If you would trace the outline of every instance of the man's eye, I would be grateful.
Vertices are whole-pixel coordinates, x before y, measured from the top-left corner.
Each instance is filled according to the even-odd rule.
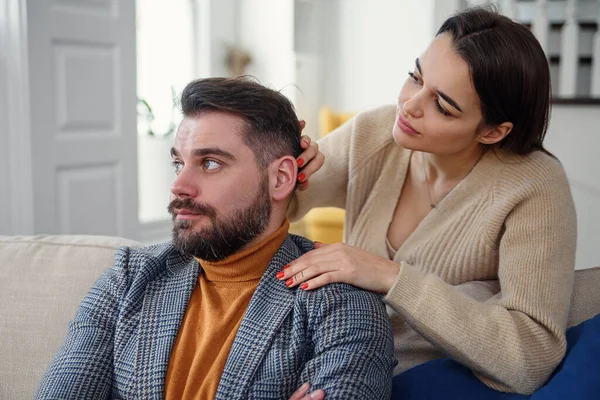
[[[220,167],[220,163],[214,160],[205,160],[204,163],[203,168],[206,170],[214,170]]]
[[[177,161],[173,161],[172,164],[175,170],[175,173],[178,174],[183,166],[183,164],[181,162]]]

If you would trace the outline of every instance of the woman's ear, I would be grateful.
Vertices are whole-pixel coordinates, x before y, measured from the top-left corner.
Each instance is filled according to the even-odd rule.
[[[270,183],[271,181],[271,196],[274,201],[282,201],[287,200],[289,196],[293,193],[296,188],[297,174],[297,164],[295,158],[291,156],[285,156],[278,159],[272,163],[271,176]]]
[[[478,136],[478,142],[488,145],[496,144],[505,138],[511,132],[513,128],[513,124],[510,122],[505,122],[495,127],[489,128],[483,128],[482,134]]]

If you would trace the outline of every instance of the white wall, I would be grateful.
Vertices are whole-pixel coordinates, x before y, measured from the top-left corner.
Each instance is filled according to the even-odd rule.
[[[227,74],[224,68],[224,45],[234,43],[251,54],[253,59],[247,68],[247,74],[255,76],[265,85],[281,91],[296,104],[299,117],[307,120],[308,126],[305,132],[314,136],[317,126],[317,109],[325,104],[341,111],[358,111],[388,103],[394,102],[409,69],[414,68],[414,61],[428,45],[434,34],[434,0],[411,1],[407,0],[222,0],[218,1],[196,0],[200,33],[198,39],[200,54],[207,55],[197,62],[202,77]],[[207,35],[212,38],[206,43]]]
[[[600,165],[596,162],[600,145],[600,138],[597,127],[600,126],[600,105],[554,105],[545,143],[547,148],[557,156],[562,163],[569,178],[578,218],[578,238],[576,268],[579,269],[600,266],[600,207]]]
[[[338,0],[337,39],[337,48],[328,49],[337,57],[337,65],[327,65],[326,79],[334,83],[327,89],[326,102],[334,108],[343,111],[358,111],[394,102],[409,70],[414,67],[414,61],[425,49],[433,37],[434,29],[434,0],[411,1],[407,0]]]
[[[171,221],[167,209],[169,201],[169,188],[173,181],[174,173],[171,164],[170,149],[176,136],[169,130],[178,127],[181,117],[178,107],[174,107],[171,94],[172,86],[178,98],[186,84],[195,79],[193,46],[193,4],[188,0],[157,2],[153,0],[137,0],[136,18],[137,87],[137,95],[148,102],[152,108],[155,118],[150,125],[156,136],[146,134],[148,124],[138,124],[138,169],[139,219],[142,224],[159,220]],[[155,29],[162,25],[165,29]]]
[[[462,8],[463,1],[459,0],[433,0],[433,7],[433,27],[432,33],[435,34],[444,21],[458,10]]]
[[[195,0],[196,24],[195,43],[197,55],[195,71],[198,77],[225,76],[229,74],[226,64],[227,48],[231,46],[237,46],[251,54],[253,61],[247,66],[246,74],[254,76],[259,79],[261,83],[278,90],[283,88],[285,94],[293,98],[295,90],[289,86],[295,84],[294,63],[294,0]]]
[[[294,0],[238,0],[238,21],[237,42],[242,49],[249,51],[253,59],[247,69],[247,73],[258,78],[261,83],[277,90],[282,90],[290,99],[294,100],[296,89],[291,85],[295,85],[294,29]]]
[[[234,44],[236,40],[238,0],[194,0],[194,10],[196,23],[194,37],[194,44],[196,51],[195,70],[198,78],[203,78],[213,76],[227,76],[228,72],[224,62],[226,55],[226,45]]]

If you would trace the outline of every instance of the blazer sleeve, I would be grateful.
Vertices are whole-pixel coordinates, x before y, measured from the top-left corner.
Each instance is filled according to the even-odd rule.
[[[67,335],[62,345],[45,374],[36,395],[36,399],[108,399],[111,395],[113,367],[113,350],[115,326],[120,302],[128,280],[127,268],[129,249],[124,247],[117,251],[115,265],[104,273],[95,283],[80,305],[73,320],[69,325]]]
[[[307,294],[309,315],[308,332],[313,349],[313,357],[307,361],[301,373],[299,382],[311,382],[311,390],[324,389],[327,398],[360,399],[390,399],[393,370],[396,364],[391,326],[381,297],[345,284],[332,284],[322,290]]]

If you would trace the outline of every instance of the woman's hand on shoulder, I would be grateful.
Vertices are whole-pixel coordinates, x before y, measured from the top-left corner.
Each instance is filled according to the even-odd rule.
[[[299,190],[304,190],[308,188],[309,180],[310,177],[323,166],[325,159],[324,154],[319,151],[318,143],[312,141],[309,136],[304,135],[301,138],[300,144],[303,151],[297,159],[298,171]],[[299,123],[301,131],[303,130],[306,125],[305,121],[301,120]]]
[[[290,288],[300,285],[302,290],[312,290],[334,282],[350,284],[360,288],[379,293],[387,293],[393,285],[400,268],[400,264],[356,247],[341,243],[326,245],[315,241],[315,249],[296,259],[277,274],[277,278],[282,281]]]

